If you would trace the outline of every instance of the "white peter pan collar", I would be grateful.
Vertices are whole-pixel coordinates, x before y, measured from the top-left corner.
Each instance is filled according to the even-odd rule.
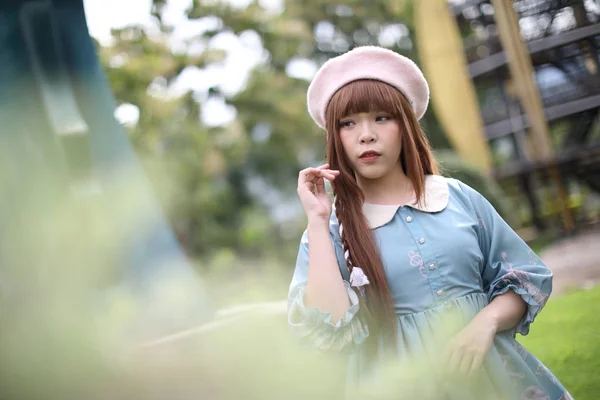
[[[422,198],[423,200],[420,205],[414,200],[405,205],[420,211],[430,213],[440,212],[447,206],[449,199],[449,188],[445,178],[438,175],[427,175],[425,181],[425,190]],[[363,203],[363,212],[369,224],[371,229],[375,229],[386,224],[393,219],[398,209],[401,205],[386,205]]]

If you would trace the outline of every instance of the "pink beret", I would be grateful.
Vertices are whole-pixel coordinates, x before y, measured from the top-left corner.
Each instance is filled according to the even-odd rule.
[[[329,60],[322,66],[316,74],[308,89],[307,98],[309,113],[318,126],[325,129],[325,115],[328,104],[335,93],[346,84],[361,79],[374,79],[390,84],[399,90],[408,99],[417,118],[421,119],[427,109],[429,98],[429,88],[427,82],[418,66],[410,59],[385,48],[373,46],[361,46]]]

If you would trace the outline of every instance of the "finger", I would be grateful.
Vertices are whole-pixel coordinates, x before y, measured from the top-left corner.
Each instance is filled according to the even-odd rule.
[[[334,180],[337,176],[338,175],[327,173],[323,173],[321,176],[326,179],[330,181]]]
[[[337,175],[337,174],[323,170],[324,171],[319,171],[309,172],[306,176],[304,180],[306,182],[311,182],[316,183],[318,179],[323,178],[325,178],[329,180],[334,180]]]
[[[459,366],[460,360],[460,355],[456,349],[452,349],[449,353],[447,357],[446,365],[446,369],[448,373],[455,373],[457,370]]]
[[[305,169],[301,171],[301,174],[303,174],[306,176],[312,175],[319,176],[324,172],[329,173],[336,173],[337,170],[332,170],[328,168],[325,168],[329,165],[325,163],[325,165],[317,167],[310,167]]]
[[[326,193],[325,190],[324,180],[325,179],[321,178],[317,180],[315,186],[315,194],[317,195]]]
[[[306,184],[306,188],[313,194],[316,188],[316,183],[314,182],[309,182]]]
[[[314,193],[315,187],[314,183],[308,182],[309,183],[304,183],[298,186],[297,192],[298,194],[301,198],[307,195],[311,195]]]
[[[469,375],[471,376],[478,372],[482,366],[483,365],[484,357],[483,355],[478,355],[474,357],[469,371]]]
[[[317,175],[319,174],[321,170],[317,168],[312,167],[304,169],[300,172],[300,176],[304,176],[304,177],[312,175]]]
[[[313,175],[318,176],[320,176],[325,173],[330,174],[334,174],[336,175],[340,173],[340,171],[327,168],[325,168],[322,166],[314,168],[308,168],[302,171],[303,172],[305,176]]]
[[[297,192],[298,190],[299,194],[301,192],[308,191],[312,192],[314,187],[314,177],[311,176],[309,172],[308,174],[305,169],[299,173]]]
[[[303,170],[301,170],[298,175],[298,187],[299,189],[301,185],[303,185],[306,180],[307,170],[305,169]]]
[[[328,173],[330,173],[338,175],[341,172],[338,170],[328,169],[324,169],[320,171]]]
[[[304,183],[305,182],[314,181],[315,178],[320,175],[320,171],[318,168],[314,168],[310,167],[300,171],[298,179],[298,185],[300,185]]]
[[[323,174],[327,174],[331,175],[338,176],[340,175],[340,171],[336,170],[326,169],[328,170],[322,170],[321,173]]]
[[[473,356],[469,353],[462,353],[460,361],[458,367],[458,372],[462,375],[466,375],[469,373],[473,360]]]

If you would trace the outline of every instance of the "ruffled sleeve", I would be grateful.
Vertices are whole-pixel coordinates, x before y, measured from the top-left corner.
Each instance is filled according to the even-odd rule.
[[[343,253],[335,235],[331,232],[331,237],[335,250],[338,263],[351,304],[339,321],[332,321],[330,312],[316,308],[306,306],[304,301],[305,291],[308,275],[308,263],[309,259],[308,246],[308,236],[306,230],[302,237],[298,254],[293,278],[290,287],[288,298],[288,323],[292,330],[303,342],[322,350],[328,350],[339,351],[363,343],[369,334],[368,328],[358,315],[359,309],[359,302],[358,297],[348,284],[348,274],[343,260]]]
[[[480,247],[484,258],[481,274],[483,289],[487,294],[490,302],[497,296],[511,290],[520,295],[527,305],[527,313],[515,328],[513,333],[528,334],[532,322],[544,306],[551,293],[552,287],[552,272],[500,216],[489,202],[479,193],[466,185],[461,183],[462,188],[469,196],[474,207],[478,224],[477,228]]]

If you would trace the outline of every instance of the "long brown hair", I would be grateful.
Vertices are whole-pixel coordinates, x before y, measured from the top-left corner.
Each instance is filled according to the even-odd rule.
[[[366,286],[364,298],[359,292],[361,313],[368,322],[371,333],[367,343],[370,354],[377,355],[381,338],[385,347],[397,348],[397,324],[393,300],[387,283],[381,258],[373,237],[372,232],[362,211],[364,195],[357,183],[356,177],[343,150],[339,132],[340,119],[354,113],[369,112],[384,112],[396,119],[402,135],[400,161],[404,172],[411,181],[417,200],[421,203],[425,187],[425,176],[429,174],[438,174],[438,167],[431,150],[429,142],[421,128],[409,103],[400,91],[385,83],[374,80],[358,80],[348,84],[335,93],[329,104],[326,113],[327,143],[327,156],[330,168],[339,170],[340,174],[332,183],[335,200],[335,211],[341,228],[341,239],[346,257],[346,264],[351,273],[354,266],[361,267],[371,283]]]

